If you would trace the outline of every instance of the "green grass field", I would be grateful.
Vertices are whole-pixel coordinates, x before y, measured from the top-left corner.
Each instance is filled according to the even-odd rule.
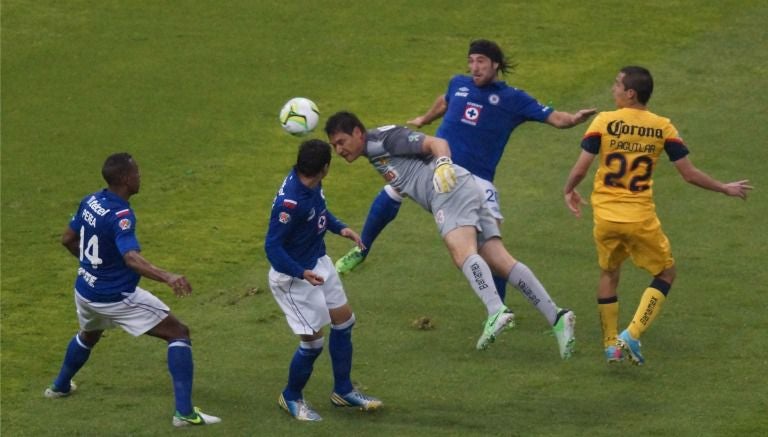
[[[223,418],[223,424],[191,431],[201,435],[401,435],[580,435],[762,436],[768,431],[766,261],[768,203],[765,195],[768,98],[768,4],[760,1],[542,2],[377,1],[191,1],[7,1],[2,2],[2,160],[1,427],[2,436],[81,435],[174,435],[172,391],[162,342],[109,330],[76,378],[81,390],[69,399],[50,401],[41,395],[58,371],[67,343],[77,329],[71,288],[77,265],[58,240],[81,197],[104,186],[98,170],[107,154],[130,151],[142,168],[142,193],[133,198],[144,255],[159,266],[186,274],[196,289],[192,298],[177,300],[166,286],[145,279],[142,284],[166,301],[192,331],[195,359],[195,404]],[[502,229],[510,251],[533,269],[559,304],[576,310],[578,348],[573,360],[562,362],[543,318],[511,289],[508,302],[517,313],[519,325],[482,354],[473,350],[485,312],[450,260],[429,215],[407,202],[360,269],[343,280],[357,317],[353,380],[386,402],[385,410],[371,415],[335,410],[327,400],[333,383],[326,350],[304,394],[326,420],[313,424],[293,422],[276,404],[296,343],[269,291],[263,242],[273,195],[295,159],[297,140],[281,131],[276,115],[287,98],[304,95],[317,102],[324,117],[340,109],[353,110],[370,126],[403,122],[425,111],[453,74],[464,72],[467,42],[479,36],[496,40],[519,65],[509,82],[566,111],[592,106],[612,110],[610,86],[620,66],[639,63],[654,72],[656,86],[650,109],[671,117],[691,149],[692,162],[721,180],[751,179],[756,188],[747,203],[687,185],[668,163],[661,163],[655,177],[656,206],[678,263],[678,278],[660,317],[644,338],[645,368],[604,364],[594,294],[598,274],[591,234],[591,211],[580,221],[569,216],[560,193],[586,125],[562,132],[537,123],[521,126],[513,135],[496,177],[506,220]],[[350,166],[337,157],[324,184],[330,210],[358,230],[382,181],[363,160]],[[620,287],[622,324],[628,322],[649,276],[627,264]],[[348,249],[348,241],[328,233],[329,254],[335,259]],[[411,321],[423,316],[433,319],[435,330],[415,330]]]

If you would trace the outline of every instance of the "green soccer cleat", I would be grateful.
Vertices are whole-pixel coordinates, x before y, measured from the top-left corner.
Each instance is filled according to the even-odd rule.
[[[556,324],[552,327],[558,343],[560,355],[562,359],[567,359],[572,356],[575,345],[575,338],[574,334],[575,322],[575,315],[572,310],[565,309],[561,309],[558,314],[558,319]]]
[[[360,264],[365,260],[367,254],[363,254],[360,248],[356,246],[336,261],[335,266],[336,269],[339,274],[344,274],[349,272],[356,268]]]
[[[177,427],[196,426],[208,425],[221,422],[221,418],[203,413],[198,407],[194,407],[192,413],[186,416],[182,415],[177,411],[173,417],[172,422],[173,426]]]
[[[77,390],[77,386],[74,381],[70,381],[70,390],[65,392],[66,391],[60,391],[53,383],[47,388],[45,389],[44,394],[45,397],[51,399],[66,397],[70,395]]]
[[[504,305],[495,313],[488,317],[484,325],[484,330],[476,345],[477,350],[485,350],[490,344],[494,342],[496,338],[504,329],[514,327],[514,313]]]

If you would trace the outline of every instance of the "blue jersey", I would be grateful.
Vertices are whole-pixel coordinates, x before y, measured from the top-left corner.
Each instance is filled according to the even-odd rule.
[[[302,184],[294,168],[284,181],[273,202],[269,226],[265,241],[265,249],[268,260],[276,271],[302,279],[304,270],[310,270],[315,267],[317,260],[326,254],[324,239],[326,229],[338,234],[347,226],[335,217],[327,208],[321,184],[313,189]]]
[[[468,170],[475,175],[492,182],[494,178],[496,169],[512,131],[519,125],[526,121],[545,121],[553,109],[540,103],[524,91],[511,87],[502,81],[497,81],[482,87],[477,87],[470,76],[457,75],[451,79],[445,98],[447,106],[442,122],[436,132],[436,136],[447,140],[450,146],[453,161]]]
[[[135,236],[136,218],[128,202],[112,192],[105,189],[85,197],[80,203],[77,211],[68,226],[79,235],[79,255],[80,265],[75,283],[75,288],[79,294],[90,301],[99,302],[116,302],[125,298],[124,293],[134,293],[141,276],[126,265],[123,256],[131,250],[140,251],[140,246]]]

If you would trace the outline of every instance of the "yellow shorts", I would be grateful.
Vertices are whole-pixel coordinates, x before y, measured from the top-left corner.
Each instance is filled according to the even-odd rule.
[[[629,223],[623,223],[607,221],[595,218],[593,234],[598,254],[598,261],[600,268],[606,271],[616,271],[627,258],[631,256],[633,263],[637,266],[656,276],[666,269],[674,266],[675,262],[671,254],[671,248],[669,240],[662,230],[660,222],[656,216],[643,222]]]

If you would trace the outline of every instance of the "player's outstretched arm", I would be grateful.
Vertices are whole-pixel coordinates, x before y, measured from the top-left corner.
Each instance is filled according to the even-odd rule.
[[[560,129],[569,128],[584,122],[597,112],[597,108],[591,108],[589,109],[581,109],[575,113],[571,113],[560,111],[553,111],[546,120],[546,123]]]
[[[182,297],[191,294],[192,290],[191,286],[185,276],[166,271],[154,265],[147,260],[136,250],[131,250],[123,256],[127,266],[143,276],[153,280],[165,283],[172,288],[176,295]]]
[[[692,184],[705,189],[722,193],[728,196],[737,197],[746,200],[747,194],[754,187],[748,184],[749,180],[746,179],[728,183],[724,183],[713,178],[704,172],[695,167],[687,156],[674,162],[676,168],[685,181]]]
[[[428,124],[444,115],[447,109],[447,103],[443,94],[439,95],[425,114],[408,121],[407,124],[412,125],[418,128]]]
[[[575,189],[584,178],[591,164],[594,159],[595,155],[586,151],[582,150],[568,177],[563,190],[565,204],[574,216],[581,217],[581,205],[585,205],[586,202]]]
[[[341,229],[339,235],[351,240],[357,245],[360,250],[365,250],[366,248],[360,237],[358,233],[348,227]]]

